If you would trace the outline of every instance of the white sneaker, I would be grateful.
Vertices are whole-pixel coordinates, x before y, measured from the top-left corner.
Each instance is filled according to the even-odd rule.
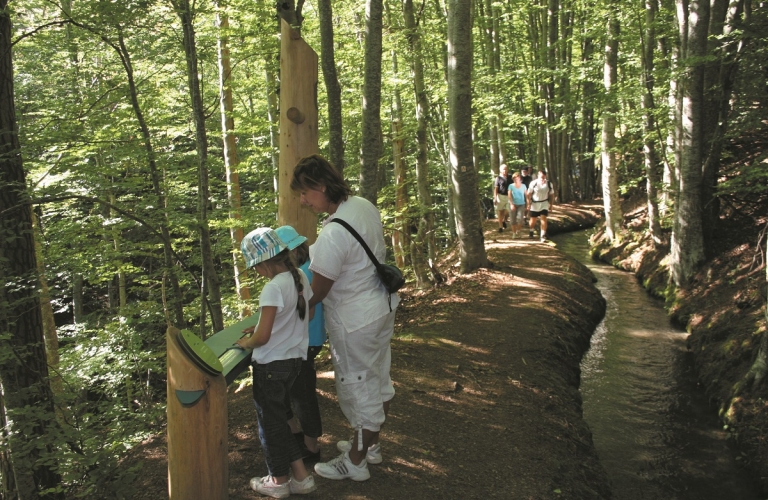
[[[284,483],[279,485],[274,482],[271,476],[267,476],[263,477],[255,477],[250,480],[250,487],[255,491],[265,496],[267,496],[280,499],[289,497],[291,493],[290,489],[289,482]]]
[[[383,460],[380,443],[376,443],[376,444],[369,447],[366,456],[366,461],[370,464],[375,464],[373,465],[381,464]],[[337,444],[337,450],[348,453],[351,449],[352,445],[350,441],[339,441]]]
[[[289,482],[289,489],[291,494],[307,494],[312,492],[316,490],[316,485],[313,477],[310,473],[303,481],[297,481],[292,477]]]
[[[370,473],[367,466],[367,462],[363,460],[360,465],[353,464],[349,458],[348,453],[345,452],[328,462],[315,464],[315,472],[322,477],[333,480],[350,479],[354,481],[364,481],[370,479]]]

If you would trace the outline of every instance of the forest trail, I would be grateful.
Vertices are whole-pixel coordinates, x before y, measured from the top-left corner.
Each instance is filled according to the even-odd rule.
[[[450,271],[447,284],[426,292],[405,290],[397,319],[396,337],[392,343],[392,375],[397,392],[386,427],[382,431],[384,463],[371,466],[371,479],[362,483],[317,478],[318,490],[309,497],[320,499],[439,499],[450,498],[561,499],[610,498],[609,483],[592,447],[590,434],[581,417],[580,398],[577,388],[579,362],[606,304],[593,285],[591,272],[550,245],[527,239],[513,239],[509,230],[498,234],[495,220],[485,223],[486,248],[493,267],[462,276]],[[248,485],[249,478],[267,474],[258,438],[249,380],[230,385],[229,412],[230,499],[258,498]],[[335,443],[351,434],[336,402],[331,363],[326,352],[318,362],[318,387],[325,434],[321,440],[324,461],[336,455]],[[137,450],[130,462],[143,461],[134,498],[164,498],[167,490],[165,437],[159,436]],[[558,205],[551,219],[550,233],[594,225],[602,208],[595,205]],[[455,270],[459,259],[449,254],[441,270]]]

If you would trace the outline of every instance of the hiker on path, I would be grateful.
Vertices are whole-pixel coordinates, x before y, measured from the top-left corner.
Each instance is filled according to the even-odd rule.
[[[547,179],[547,173],[543,170],[539,170],[537,179],[531,183],[527,191],[527,196],[530,215],[529,238],[533,239],[535,226],[538,218],[541,218],[540,237],[541,242],[546,242],[547,221],[547,217],[554,202],[554,186]]]
[[[531,168],[526,165],[521,170],[521,181],[526,191],[527,191],[533,179],[530,174]],[[525,227],[529,227],[529,217],[530,215],[527,206],[524,215],[524,223]]]
[[[507,167],[505,163],[500,166],[500,172],[494,183],[494,201],[499,227],[497,232],[502,232],[507,226],[506,218],[509,210],[508,188],[512,181],[511,177],[507,174]]]
[[[338,223],[331,223],[334,219],[343,220],[356,230],[380,262],[385,261],[386,250],[380,213],[368,200],[353,195],[339,171],[320,155],[311,155],[300,160],[294,170],[290,187],[301,194],[301,203],[316,213],[329,213],[315,243],[310,247],[313,297],[310,301],[310,306],[323,301],[327,331],[329,336],[339,406],[355,432],[351,442],[340,441],[337,445],[342,454],[328,462],[315,464],[315,470],[320,476],[330,479],[350,479],[361,482],[370,478],[368,463],[380,463],[382,459],[379,434],[395,392],[390,376],[391,355],[390,344],[399,297],[396,293],[389,294],[380,280],[373,263],[359,242],[347,228]]]
[[[512,208],[511,211],[511,228],[513,232],[513,237],[516,238],[520,237],[520,233],[522,230],[524,216],[526,209],[526,187],[522,184],[521,175],[516,172],[512,175],[513,183],[508,189],[509,197],[509,201]]]

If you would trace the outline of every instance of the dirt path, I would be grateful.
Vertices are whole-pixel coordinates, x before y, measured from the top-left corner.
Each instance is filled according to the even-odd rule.
[[[526,239],[514,240],[509,232],[497,233],[494,220],[485,225],[486,249],[495,267],[460,277],[450,272],[448,284],[427,292],[405,293],[398,315],[396,337],[393,343],[393,377],[397,392],[383,436],[384,463],[371,467],[371,478],[368,482],[332,481],[317,477],[318,491],[309,498],[326,499],[442,499],[446,498],[563,499],[610,498],[606,476],[594,453],[588,428],[582,421],[578,385],[578,364],[606,304],[592,285],[592,273],[551,246]],[[232,386],[229,398],[230,499],[248,499],[258,497],[248,488],[249,477],[267,474],[258,439],[250,388]],[[336,456],[335,443],[351,434],[336,403],[330,362],[326,357],[320,362],[318,383],[325,431],[321,444],[324,460]],[[160,441],[144,450],[145,473],[140,481],[141,498],[162,498],[166,490],[164,445]],[[560,206],[553,217],[550,233],[594,224],[599,207]],[[455,261],[447,260],[442,268],[454,269]]]

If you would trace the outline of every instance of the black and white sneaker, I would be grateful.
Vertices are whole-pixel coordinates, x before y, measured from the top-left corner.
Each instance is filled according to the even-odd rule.
[[[353,464],[349,458],[348,453],[345,452],[328,462],[315,464],[315,472],[323,478],[335,480],[350,479],[354,481],[367,481],[370,477],[370,473],[367,466],[367,461],[363,460],[360,465]]]

